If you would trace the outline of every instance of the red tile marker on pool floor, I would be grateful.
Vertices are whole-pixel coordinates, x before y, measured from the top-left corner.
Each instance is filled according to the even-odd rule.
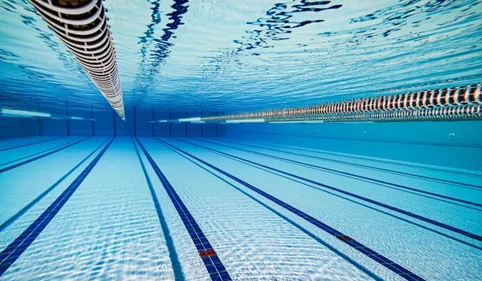
[[[201,258],[212,256],[216,256],[217,254],[214,249],[208,249],[210,250],[200,251],[199,250],[199,254]]]
[[[351,237],[343,235],[339,236],[337,236],[335,237],[342,241],[347,242],[353,240]]]

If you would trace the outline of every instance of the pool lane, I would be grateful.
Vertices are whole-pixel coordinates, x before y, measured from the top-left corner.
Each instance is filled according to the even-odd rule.
[[[170,229],[167,224],[165,216],[160,205],[158,197],[154,187],[150,178],[143,160],[135,141],[132,137],[132,141],[146,180],[157,214],[162,229],[163,235],[169,252],[169,256],[172,265],[175,281],[180,281],[185,280],[185,276],[183,270],[176,247],[172,238]]]
[[[357,199],[367,202],[386,209],[394,211],[401,214],[406,215],[412,218],[426,222],[431,224],[437,226],[441,227],[447,230],[455,232],[476,240],[482,241],[482,236],[448,225],[442,223],[438,221],[430,219],[426,217],[415,214],[402,209],[398,208],[392,206],[366,197],[360,196],[356,194],[345,191],[342,189],[327,185],[316,181],[310,180],[306,178],[295,175],[286,171],[280,170],[270,166],[264,165],[258,162],[251,161],[245,158],[240,157],[201,145],[196,143],[181,139],[181,141],[194,145],[230,158],[236,159],[265,169],[291,177],[297,180],[301,180],[310,184],[313,184],[327,189],[332,190],[351,197]],[[213,142],[207,142],[210,143],[215,143]]]
[[[270,142],[265,142],[243,139],[242,142],[273,147],[293,152],[301,152],[319,156],[328,157],[333,159],[345,161],[347,160],[354,163],[369,165],[369,166],[387,168],[397,170],[402,170],[406,172],[422,175],[428,174],[434,177],[451,180],[454,177],[461,181],[475,184],[479,183],[482,178],[482,172],[473,170],[460,169],[449,167],[436,166],[389,159],[371,157],[344,153],[299,147]],[[233,138],[222,138],[228,141],[233,141]]]
[[[164,144],[198,161],[206,166],[239,183],[289,211],[311,223],[323,231],[346,243],[354,249],[360,252],[398,275],[404,279],[410,281],[423,281],[424,279],[416,274],[361,243],[354,238],[350,237],[336,229],[326,224],[291,205],[271,195],[235,176],[185,151],[165,142],[160,141]]]
[[[60,177],[56,182],[51,185],[31,201],[24,206],[16,206],[20,209],[16,213],[6,220],[0,221],[0,232],[6,228],[13,223],[37,204],[40,201],[47,196],[59,186],[60,186],[65,182],[69,182],[65,180],[69,178],[69,177],[77,172],[79,173],[81,169],[78,169],[85,163],[96,153],[101,149],[108,140],[107,139],[85,157],[76,165],[65,174]]]
[[[149,153],[139,141],[136,137],[137,143],[147,158],[149,163],[164,187],[177,211],[177,212],[197,249],[201,259],[202,259],[210,276],[213,281],[230,281],[232,280],[224,265],[206,236],[190,212],[169,181],[162,172]]]
[[[51,136],[30,136],[28,137],[9,138],[7,139],[0,139],[0,148],[7,148],[5,147],[20,145],[29,143],[43,140],[50,139],[53,137]]]
[[[36,138],[41,138],[39,137],[15,137],[13,138],[4,138],[0,139],[0,145],[3,145],[4,143],[20,141],[22,140]]]
[[[107,137],[95,137],[44,158],[40,159],[31,163],[0,174],[0,180],[2,188],[0,188],[0,198],[2,198],[2,204],[0,204],[0,231],[7,227],[8,222],[16,217],[29,205],[36,202],[49,189],[64,188],[74,174],[75,175],[80,172],[76,170],[70,171],[76,166],[87,156],[95,150],[99,145],[107,140]],[[65,179],[61,180],[66,174],[69,174]]]
[[[381,185],[327,172],[291,163],[269,158],[248,152],[215,144],[209,144],[206,140],[199,143],[218,150],[259,163],[263,164],[276,168],[283,167],[279,170],[292,173],[298,176],[336,188],[360,196],[418,215],[443,224],[457,228],[466,232],[476,235],[475,239],[479,247],[482,246],[480,239],[480,229],[482,229],[482,211],[478,208],[473,208],[470,206],[454,204],[452,202],[429,197],[416,193],[407,192],[406,190],[400,190]],[[384,180],[396,182],[399,178],[393,175],[386,175]],[[481,192],[474,190],[469,190],[475,193],[472,197],[476,197]],[[470,242],[473,238],[460,237],[465,241]],[[441,185],[441,190],[446,185]],[[467,191],[464,187],[463,191]]]
[[[16,239],[3,250],[0,254],[0,278],[28,248],[47,226],[70,198],[97,163],[109,147],[112,142],[112,139],[89,164],[82,172],[59,197]]]
[[[295,226],[284,217],[256,201],[248,194],[242,193],[237,186],[225,181],[170,149],[151,139],[141,138],[140,140],[152,156],[200,226],[234,280],[257,280],[262,277],[268,280],[373,280],[372,277],[346,260],[324,244],[323,240],[315,240],[303,230]],[[173,234],[173,239],[180,244],[179,251],[181,256],[198,251],[191,243],[185,244],[190,238],[183,224],[179,224],[179,217],[163,187],[161,186],[156,189]],[[186,274],[190,274],[205,266],[201,263],[195,263],[194,254],[185,269]],[[186,280],[206,280],[194,275],[189,275]]]
[[[60,139],[60,137],[50,137],[50,138],[34,141],[34,140],[30,142],[18,144],[13,145],[5,147],[0,147],[0,151],[4,151],[29,146],[38,144],[51,141],[58,139]]]
[[[479,258],[481,251],[411,224],[365,207],[355,202],[324,193],[253,167],[238,163],[233,160],[208,152],[179,141],[169,140],[166,141],[210,163],[260,189],[334,228],[394,261],[413,272],[420,274],[430,280],[456,280],[462,276],[467,280],[478,280],[479,274],[478,269],[482,264]],[[297,174],[304,169],[277,161],[276,167],[280,169],[286,169],[293,173]],[[358,257],[354,259],[365,265],[366,259],[343,246],[338,247],[350,256]],[[373,269],[368,264],[367,267],[380,275],[384,275],[374,265]],[[234,149],[226,149],[227,153],[234,153]],[[455,268],[464,269],[464,272],[456,272]],[[439,262],[446,260],[450,266]],[[253,161],[254,156],[249,157]]]
[[[14,150],[9,150],[0,152],[0,168],[3,168],[16,162],[27,159],[39,154],[47,152],[51,150],[59,147],[68,143],[86,138],[84,137],[62,137],[64,138],[57,139],[52,141],[39,144],[16,149]]]
[[[232,148],[243,151],[286,162],[332,173],[365,181],[368,181],[398,189],[405,190],[448,200],[477,207],[482,207],[482,199],[477,199],[476,195],[482,195],[482,189],[478,189],[478,185],[472,185],[468,190],[466,186],[457,188],[454,185],[440,182],[424,182],[417,179],[408,179],[404,176],[397,175],[390,175],[391,181],[384,180],[388,173],[377,171],[367,171],[363,169],[334,164],[330,165],[316,163],[316,159],[306,159],[306,157],[300,157],[297,155],[289,157],[282,157],[276,152],[272,152],[266,153],[263,149],[253,148],[245,148],[244,145],[232,145],[216,142],[210,142],[215,144]]]
[[[62,150],[70,147],[80,143],[90,138],[91,137],[83,138],[82,139],[76,140],[63,144],[59,145],[59,146],[44,150],[15,159],[4,163],[0,165],[1,166],[0,170],[0,174],[7,171],[14,169],[33,162],[37,160],[53,154]]]
[[[2,277],[6,280],[130,280],[134,279],[153,280],[174,280],[168,252],[156,214],[155,208],[130,138],[116,138],[110,147],[68,201],[32,244],[18,259]]]
[[[271,155],[288,158],[292,160],[306,161],[306,158],[317,160],[315,163],[328,164],[341,164],[341,170],[346,166],[361,168],[360,171],[369,170],[373,170],[391,174],[400,175],[411,178],[421,179],[428,182],[433,181],[457,186],[473,188],[482,188],[482,185],[463,182],[435,177],[427,175],[422,175],[398,170],[381,167],[375,167],[371,165],[355,163],[345,160],[340,160],[331,158],[324,156],[303,153],[280,149],[279,147],[271,145],[261,145],[253,143],[250,143],[233,140],[219,139],[218,142],[229,144],[236,144],[240,145],[244,148],[258,148],[265,151],[270,151],[264,153],[272,153]]]
[[[49,137],[51,138],[35,141],[22,144],[18,144],[6,147],[4,147],[0,148],[0,152],[3,151],[14,149],[16,149],[33,145],[35,145],[51,141],[56,140],[61,138],[59,137]]]

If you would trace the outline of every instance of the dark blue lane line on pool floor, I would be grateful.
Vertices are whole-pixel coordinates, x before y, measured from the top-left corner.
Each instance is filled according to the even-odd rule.
[[[8,269],[35,240],[47,226],[70,198],[101,158],[114,140],[114,137],[110,141],[102,150],[82,172],[69,186],[35,221],[18,237],[0,253],[0,278]]]
[[[36,198],[29,203],[18,212],[11,217],[3,223],[0,226],[0,232],[10,225],[19,218],[25,213],[29,210],[37,203],[53,190],[64,180],[69,176],[80,166],[97,151],[109,140],[107,139],[103,142],[93,151],[74,167],[67,173],[58,180],[55,183],[42,193]]]
[[[192,145],[197,146],[225,157],[231,158],[234,160],[238,160],[241,162],[249,163],[254,165],[260,167],[282,174],[325,188],[335,191],[378,206],[403,214],[408,216],[431,224],[463,235],[476,240],[482,241],[482,236],[474,234],[464,230],[439,222],[423,216],[412,213],[384,203],[361,196],[338,188],[315,181],[281,170],[262,164],[237,156],[227,153],[211,148],[198,144],[190,142],[185,140],[179,139],[181,141],[188,143]]]
[[[70,142],[62,143],[61,144],[56,146],[39,151],[19,158],[2,163],[0,163],[0,167],[5,166],[11,163],[17,162],[21,160],[25,159],[42,154],[43,153],[48,152],[69,143],[76,142],[74,141]]]
[[[3,151],[19,148],[43,143],[51,141],[60,139],[60,137],[56,137],[56,138],[49,139],[36,142],[24,144],[2,148],[1,147],[0,152]]]
[[[66,145],[64,144],[61,146],[55,149],[39,155],[37,156],[7,167],[0,169],[0,173],[2,173],[13,169],[24,165],[30,163],[34,161],[50,155],[57,152],[70,147],[86,140],[90,138],[91,137],[87,137],[87,138],[72,142]],[[20,159],[15,160],[16,161]]]
[[[330,173],[337,174],[349,177],[356,179],[359,179],[387,186],[394,186],[392,187],[408,190],[441,198],[451,200],[457,202],[475,206],[482,207],[482,204],[477,203],[452,197],[418,189],[399,184],[376,179],[364,176],[324,167],[319,166],[285,158],[264,153],[254,151],[229,145],[217,143],[212,141],[202,140],[206,142],[235,149],[277,160],[307,167],[324,171]]]
[[[240,145],[251,147],[283,153],[315,159],[325,161],[346,165],[384,172],[394,174],[420,179],[428,181],[437,182],[453,185],[458,185],[462,187],[477,188],[482,188],[482,186],[473,184],[459,182],[426,176],[411,173],[376,167],[339,160],[322,157],[311,155],[276,149],[271,147],[260,146],[256,145],[243,143],[238,141],[217,140],[215,141],[223,142]]]
[[[451,235],[455,233],[448,234],[435,229],[430,227],[433,225],[428,226],[420,223],[418,221],[412,220],[403,217],[398,214],[393,214],[388,210],[384,210],[357,200],[355,198],[351,198],[339,194],[334,191],[326,190],[311,184],[274,171],[268,169],[263,167],[257,166],[251,163],[248,163],[238,159],[227,156],[225,157],[235,161],[243,163],[247,165],[277,176],[297,183],[322,192],[348,201],[357,205],[361,206],[404,222],[421,228],[423,229],[442,236],[457,242],[464,244],[468,246],[482,251],[482,247],[475,245],[464,240]],[[177,151],[175,152],[209,172],[214,173],[203,166],[191,159]],[[219,176],[216,176],[222,180],[224,179]],[[214,151],[213,153],[223,155]],[[236,186],[232,186],[238,190],[239,190]],[[172,148],[169,149],[173,150]],[[226,183],[230,184],[229,182]]]
[[[132,137],[132,141],[137,155],[149,188],[151,196],[153,200],[156,211],[166,243],[168,250],[171,263],[176,281],[184,281],[185,277],[179,257],[173,240],[170,234],[170,231],[160,205],[157,195],[150,179],[148,175],[144,164],[139,153],[137,146],[133,138]]]
[[[201,258],[203,261],[213,281],[223,281],[232,280],[229,274],[215,251],[192,215],[168,180],[150,155],[139,140],[136,138],[139,145],[165,189],[175,208],[195,245]]]
[[[28,137],[15,137],[13,138],[8,138],[0,139],[0,143],[6,141],[16,140],[24,138],[30,138]]]
[[[421,281],[426,280],[398,264],[382,255],[369,248],[352,238],[309,215],[296,208],[273,196],[240,179],[233,175],[199,158],[181,149],[162,140],[157,140],[167,146],[172,148],[194,159],[208,167],[239,183],[251,190],[270,200],[278,205],[295,214],[314,225],[320,229],[333,236],[358,251],[397,274],[403,278],[410,281]]]
[[[307,229],[286,216],[279,211],[272,207],[262,201],[236,185],[227,179],[223,178],[220,174],[212,170],[207,167],[176,150],[161,143],[163,145],[181,157],[192,163],[206,172],[210,174],[231,187],[262,206],[304,233],[305,234],[344,259],[348,262],[368,275],[377,281],[384,281],[384,280],[363,266],[320,238]]]
[[[469,176],[476,177],[482,177],[482,174],[476,174],[467,172],[451,170],[442,168],[425,166],[413,164],[411,163],[391,161],[387,159],[378,158],[374,159],[369,157],[351,154],[346,155],[341,153],[331,152],[315,149],[311,149],[293,146],[276,144],[270,142],[269,145],[278,147],[291,149],[316,153],[321,154],[331,155],[339,157],[358,159],[365,161],[384,163],[391,165],[410,167],[418,169],[422,169],[429,170],[438,171],[446,173],[451,173]],[[259,142],[244,140],[244,141],[252,143],[268,145],[269,144],[264,142]]]

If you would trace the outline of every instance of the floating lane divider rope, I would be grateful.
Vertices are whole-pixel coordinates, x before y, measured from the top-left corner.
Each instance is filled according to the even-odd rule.
[[[242,142],[229,140],[216,140],[222,142],[257,148],[267,150],[299,156],[314,159],[336,163],[351,166],[374,170],[389,173],[400,175],[408,177],[416,178],[428,181],[436,182],[440,182],[446,184],[455,185],[459,185],[463,187],[478,188],[482,188],[482,186],[443,179],[410,173],[378,167],[369,166],[369,165],[360,164],[339,160],[311,155],[289,151],[278,149],[273,148],[269,144],[264,144],[264,146],[256,145],[250,143],[248,144]]]
[[[188,209],[170,183],[153,159],[144,147],[137,137],[136,139],[139,145],[165,189],[174,206],[196,247],[200,256],[203,261],[210,276],[213,281],[225,281],[232,280],[229,274],[214,249]]]
[[[481,91],[482,83],[459,87],[412,92],[403,94],[344,100],[325,103],[309,107],[283,109],[228,115],[209,116],[200,118],[200,121],[213,121],[231,123],[248,123],[254,120],[276,123],[321,121],[326,122],[377,122],[400,121],[437,121],[460,120],[482,120],[482,96]]]
[[[125,121],[125,113],[119,73],[118,70],[116,53],[113,39],[108,22],[107,11],[104,7],[102,0],[67,0],[60,1],[30,0],[32,5],[54,33],[70,52],[84,70],[86,74],[120,117]]]
[[[275,197],[238,178],[231,174],[175,146],[163,141],[159,140],[157,141],[180,152],[194,159],[208,167],[237,182],[241,184],[249,189],[270,200],[278,205],[295,214],[322,230],[331,235],[360,252],[364,254],[368,257],[397,274],[406,280],[413,281],[422,281],[426,280],[419,276],[391,260],[364,245],[352,238],[307,214],[298,209]]]
[[[82,142],[90,138],[91,137],[89,137],[64,145],[58,148],[53,150],[37,156],[18,163],[5,168],[0,169],[0,173],[2,173],[13,169],[24,165],[52,154]]]
[[[215,143],[215,144],[247,152],[265,157],[274,159],[316,169],[322,170],[327,172],[364,180],[370,181],[376,183],[381,184],[412,191],[454,201],[457,202],[475,206],[482,207],[482,204],[477,203],[448,196],[432,192],[422,190],[414,188],[399,184],[376,179],[356,174],[341,171],[316,165],[311,164],[285,158],[264,153],[254,151],[225,144]],[[209,142],[208,140],[204,142]]]
[[[20,145],[12,146],[0,149],[0,151],[4,151],[18,148],[25,147],[38,144],[47,142],[55,140],[60,139],[60,137],[55,137],[57,138],[53,138],[36,142],[24,144]]]
[[[0,253],[0,278],[8,269],[27,249],[47,226],[70,198],[101,158],[113,142],[114,138],[113,137],[110,141],[92,161],[58,198],[20,235]]]
[[[479,241],[482,241],[482,236],[439,222],[426,217],[409,212],[402,209],[397,208],[384,203],[374,200],[331,186],[312,180],[287,172],[262,164],[240,157],[217,150],[204,146],[183,140],[183,141],[191,144],[205,149],[224,156],[240,160],[242,162],[249,163],[258,167],[260,167],[282,174],[325,188],[353,197],[378,206],[388,209],[431,224],[460,234]]]

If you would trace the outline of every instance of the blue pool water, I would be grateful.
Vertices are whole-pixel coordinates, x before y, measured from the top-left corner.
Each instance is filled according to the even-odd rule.
[[[476,0],[378,0],[364,1],[352,0],[318,1],[290,0],[208,0],[198,1],[176,0],[106,0],[105,4],[115,46],[120,76],[126,107],[139,106],[198,114],[202,111],[231,113],[265,109],[312,105],[328,100],[402,93],[413,91],[467,85],[481,82],[482,1]],[[0,0],[0,24],[4,27],[0,31],[0,60],[2,72],[0,79],[0,102],[11,106],[64,114],[66,110],[108,110],[108,106],[62,42],[57,38],[27,0]]]
[[[331,101],[373,97],[481,83],[482,77],[482,0],[442,1],[418,0],[337,1],[273,0],[252,1],[104,0],[114,41],[126,115],[123,121],[99,92],[72,55],[28,0],[0,0],[0,211],[0,280],[205,280],[328,281],[385,280],[482,281],[482,123],[480,119],[434,121],[302,123],[185,122],[181,119],[310,106]]]

